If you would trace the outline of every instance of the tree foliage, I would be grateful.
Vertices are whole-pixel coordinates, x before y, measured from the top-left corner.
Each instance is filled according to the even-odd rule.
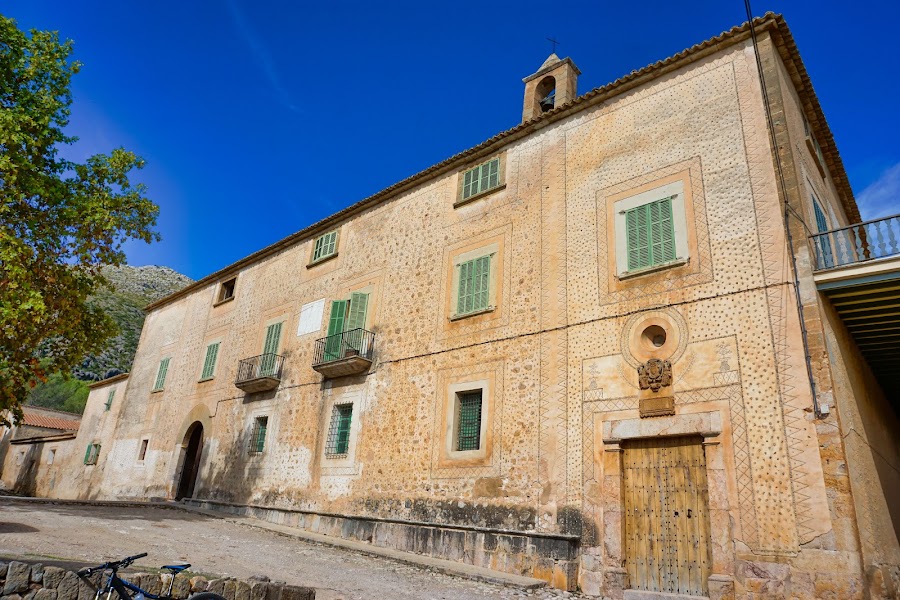
[[[71,413],[82,414],[84,410],[89,392],[88,383],[60,373],[54,373],[49,376],[45,382],[37,384],[29,393],[27,404],[66,411]]]
[[[160,238],[154,229],[159,208],[146,197],[144,185],[129,182],[129,173],[144,166],[143,160],[123,148],[76,163],[61,156],[60,150],[78,140],[64,132],[69,119],[72,100],[70,82],[82,65],[71,59],[74,44],[69,40],[61,42],[57,33],[33,30],[26,34],[17,27],[15,21],[0,15],[0,415],[21,416],[20,404],[34,385],[45,380],[49,372],[69,372],[87,353],[99,351],[114,329],[111,319],[98,308],[89,306],[86,299],[105,283],[99,271],[102,264],[120,265],[126,260],[121,244],[130,238],[150,242]]]

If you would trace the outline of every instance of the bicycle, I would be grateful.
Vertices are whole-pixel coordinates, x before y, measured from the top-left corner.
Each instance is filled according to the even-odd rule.
[[[98,572],[102,573],[110,571],[106,583],[96,590],[95,600],[114,600],[113,592],[117,592],[119,600],[178,600],[171,596],[176,575],[191,566],[190,564],[172,565],[164,565],[160,569],[170,571],[172,575],[166,594],[155,595],[148,592],[118,576],[118,570],[130,566],[135,560],[148,556],[146,552],[117,561],[108,562],[94,567],[85,568],[78,571],[77,575],[84,580],[90,582],[87,577]],[[190,596],[190,600],[226,600],[223,596],[210,592],[202,592]],[[90,587],[94,587],[93,582]]]

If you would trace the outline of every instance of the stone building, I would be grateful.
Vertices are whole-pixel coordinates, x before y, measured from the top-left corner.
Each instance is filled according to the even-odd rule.
[[[55,470],[67,462],[71,452],[70,441],[75,438],[80,426],[81,417],[77,414],[36,406],[23,406],[23,420],[15,426],[3,427],[0,433],[0,490],[12,490],[18,493],[32,495],[47,495],[56,489]],[[11,420],[12,415],[6,417]]]
[[[900,591],[900,463],[896,409],[886,394],[898,356],[869,348],[866,332],[883,319],[883,290],[898,273],[898,251],[871,251],[874,234],[861,221],[841,160],[789,30],[780,15],[755,20],[759,63],[748,23],[579,97],[575,62],[552,55],[526,82],[522,123],[150,305],[131,375],[95,385],[73,459],[80,478],[52,490],[58,496],[130,499],[167,498],[271,519],[288,525],[546,579],[556,586],[614,598],[889,598]],[[861,321],[847,320],[846,298],[859,303]],[[122,390],[108,412],[101,408],[112,387]],[[896,233],[897,221],[878,222]]]

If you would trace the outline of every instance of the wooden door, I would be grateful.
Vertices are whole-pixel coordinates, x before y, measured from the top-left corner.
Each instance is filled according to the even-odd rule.
[[[704,451],[699,437],[635,439],[623,445],[624,454],[623,484],[625,507],[625,558],[630,588],[647,591],[707,596],[707,580],[710,569],[708,494]]]

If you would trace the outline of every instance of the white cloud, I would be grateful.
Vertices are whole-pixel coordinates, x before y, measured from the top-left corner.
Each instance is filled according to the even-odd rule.
[[[900,213],[900,162],[883,172],[881,176],[857,195],[857,202],[859,206],[862,218],[865,221]]]
[[[276,95],[279,101],[287,108],[295,112],[303,112],[291,100],[287,91],[282,84],[273,60],[265,48],[262,42],[249,25],[241,12],[236,0],[228,0],[227,4],[230,15],[241,37],[249,47],[255,57],[258,64]]]

